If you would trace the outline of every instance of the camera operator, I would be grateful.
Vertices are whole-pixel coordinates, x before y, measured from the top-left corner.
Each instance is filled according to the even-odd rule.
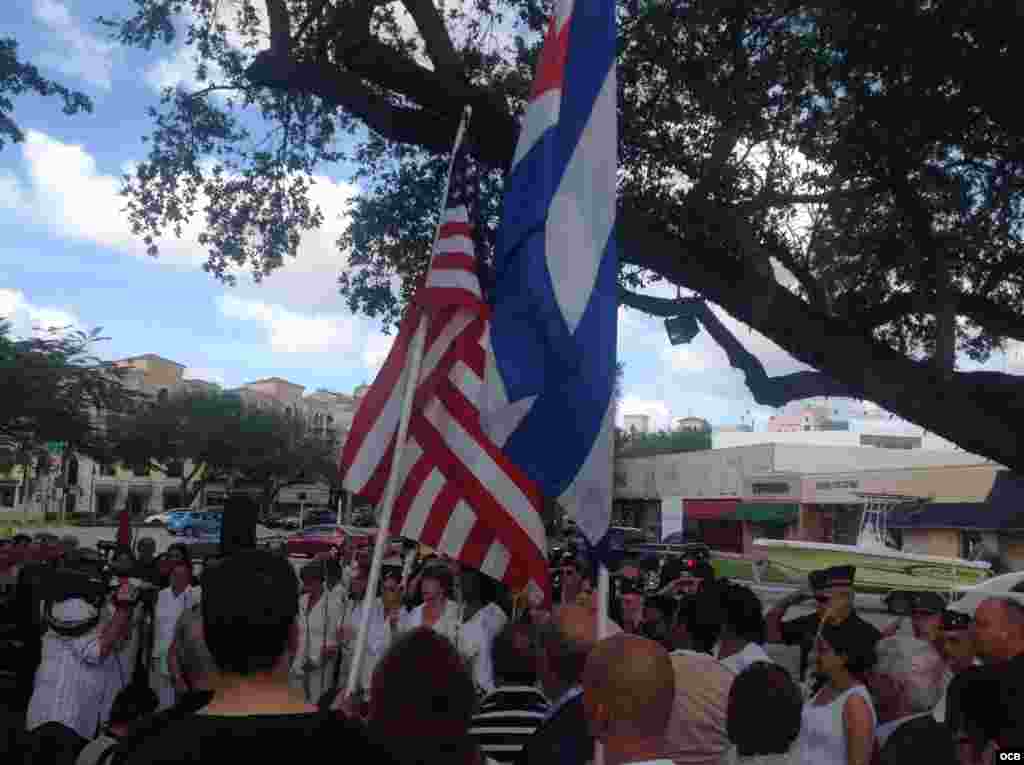
[[[70,597],[52,605],[47,614],[48,628],[43,640],[42,659],[35,677],[35,685],[28,709],[26,728],[30,732],[47,723],[55,723],[71,730],[84,741],[94,736],[116,694],[124,684],[132,666],[124,664],[122,653],[130,636],[136,591],[126,580],[119,586],[112,599],[112,609],[106,603],[79,597]]]

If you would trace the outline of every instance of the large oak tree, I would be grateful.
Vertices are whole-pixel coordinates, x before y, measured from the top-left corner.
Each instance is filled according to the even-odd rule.
[[[1024,382],[1016,375],[956,369],[956,358],[984,360],[1009,339],[1024,340],[1021,295],[1024,267],[1020,252],[1024,115],[1006,95],[1004,74],[1022,71],[1014,4],[934,0],[854,4],[729,0],[629,0],[619,5],[620,213],[622,303],[652,314],[691,316],[722,346],[760,404],[773,405],[820,394],[868,399],[972,451],[1024,470],[1017,434],[1024,424]],[[492,242],[502,173],[508,168],[549,6],[536,0],[472,0],[443,14],[432,0],[234,0],[137,0],[133,17],[108,21],[119,40],[144,47],[175,39],[176,23],[199,58],[200,90],[168,90],[154,116],[149,155],[124,185],[134,230],[151,245],[191,217],[204,215],[210,272],[227,281],[242,267],[263,278],[296,254],[301,234],[324,219],[307,195],[313,171],[344,159],[358,161],[364,190],[343,243],[350,264],[340,283],[355,308],[392,319],[425,262],[444,159],[464,103],[475,107],[469,133],[484,177],[483,243]],[[773,377],[709,309],[714,303],[817,371]],[[497,45],[495,31],[514,18],[533,33],[511,45]],[[642,291],[659,280],[688,290],[682,300],[661,300]],[[346,155],[338,144],[347,135],[360,137],[358,149]],[[403,294],[391,294],[394,275],[403,277]]]

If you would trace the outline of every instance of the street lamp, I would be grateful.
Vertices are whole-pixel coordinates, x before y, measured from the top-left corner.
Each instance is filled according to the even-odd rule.
[[[670,342],[673,346],[690,343],[699,332],[700,328],[696,319],[691,315],[682,315],[665,319],[665,326]]]

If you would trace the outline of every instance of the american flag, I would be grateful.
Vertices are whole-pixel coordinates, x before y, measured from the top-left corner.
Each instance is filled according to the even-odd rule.
[[[423,286],[407,311],[386,362],[359,407],[339,463],[345,488],[378,504],[383,497],[394,457],[403,394],[409,372],[410,347],[420,321],[428,322],[422,366],[417,381],[407,441],[403,449],[390,533],[423,543],[514,588],[548,592],[545,531],[540,513],[542,502],[537,486],[488,439],[480,425],[480,402],[487,365],[490,310],[482,296],[473,241],[472,206],[474,199],[467,144],[456,147],[447,197],[437,241]]]

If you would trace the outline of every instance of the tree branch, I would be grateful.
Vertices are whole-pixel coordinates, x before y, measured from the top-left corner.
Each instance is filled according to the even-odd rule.
[[[459,78],[462,71],[459,59],[447,30],[441,13],[432,0],[401,0],[415,21],[426,46],[427,54],[438,70],[451,78]]]
[[[291,48],[290,15],[285,0],[265,0],[271,39],[270,49],[277,55],[286,56],[290,54]]]
[[[622,245],[621,260],[657,272],[671,282],[699,289],[703,297],[721,306],[739,321],[752,326],[803,363],[820,371],[786,376],[785,390],[776,398],[776,388],[765,388],[769,379],[746,355],[750,352],[730,345],[711,318],[702,322],[712,336],[720,335],[731,361],[746,373],[752,389],[759,386],[758,400],[797,400],[803,396],[823,394],[829,380],[844,380],[843,393],[828,393],[871,400],[975,453],[984,454],[1011,468],[1022,465],[1014,418],[1024,416],[1024,386],[1020,377],[995,373],[956,373],[947,381],[933,365],[914,362],[871,336],[866,330],[844,318],[829,316],[758,272],[746,259],[728,250],[705,229],[675,231],[677,224],[646,212],[638,205],[624,199],[617,218],[616,239]],[[966,418],[975,425],[968,431],[956,425]],[[927,391],[929,395],[907,396],[907,390]],[[714,220],[715,231],[721,230],[722,221]],[[688,256],[686,251],[701,252],[700,257]],[[949,417],[950,410],[958,413],[954,420]]]
[[[968,318],[994,335],[1024,341],[1024,316],[1009,308],[1001,306],[982,296],[959,292],[950,296],[957,314]],[[873,329],[883,326],[904,316],[914,314],[931,314],[935,307],[934,300],[918,292],[894,294],[858,321],[864,328]]]
[[[322,60],[299,62],[275,55],[273,51],[261,51],[247,70],[247,77],[253,85],[279,90],[305,92],[316,96],[366,122],[369,127],[387,139],[398,143],[419,146],[438,155],[449,152],[465,103],[475,106],[469,132],[475,137],[474,153],[485,165],[504,169],[510,163],[518,133],[518,126],[511,114],[498,112],[488,95],[463,84],[458,86],[455,96],[446,82],[427,70],[418,83],[403,85],[405,95],[425,107],[418,109],[396,106],[370,90],[357,73],[344,70]],[[393,76],[378,60],[373,70],[375,83],[387,88]],[[396,52],[382,45],[391,59],[397,59]]]

